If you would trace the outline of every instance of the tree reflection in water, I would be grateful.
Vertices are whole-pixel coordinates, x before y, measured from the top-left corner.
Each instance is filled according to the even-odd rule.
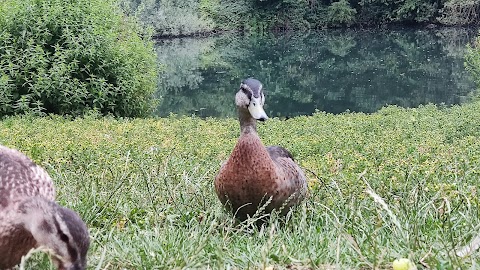
[[[337,113],[348,111],[373,112],[388,104],[394,104],[404,107],[414,107],[429,103],[452,105],[467,102],[476,87],[464,67],[465,46],[475,38],[476,30],[464,28],[442,28],[438,29],[353,30],[333,30],[313,32],[307,34],[293,33],[272,34],[263,36],[234,34],[206,38],[165,40],[158,42],[157,47],[161,69],[158,95],[161,100],[156,114],[163,116],[171,114],[225,117],[236,117],[232,99],[242,79],[252,75],[263,82],[268,96],[266,110],[270,116],[288,117],[311,114],[316,110]]]

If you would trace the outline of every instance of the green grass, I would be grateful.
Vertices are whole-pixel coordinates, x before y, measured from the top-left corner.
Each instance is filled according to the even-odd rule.
[[[244,224],[236,224],[229,214],[224,212],[213,190],[213,179],[221,164],[229,155],[239,134],[237,119],[201,119],[193,117],[178,117],[143,119],[118,119],[89,116],[72,120],[59,117],[11,117],[0,121],[0,143],[23,151],[48,170],[56,184],[60,203],[79,212],[90,228],[92,243],[89,255],[89,269],[169,269],[192,268],[229,269],[263,269],[271,265],[278,269],[321,269],[332,267],[339,269],[389,269],[393,260],[400,257],[409,257],[421,268],[426,265],[433,269],[475,269],[480,263],[479,250],[466,257],[456,257],[455,252],[480,233],[480,212],[478,194],[480,186],[480,102],[448,108],[427,106],[416,109],[386,108],[375,114],[352,113],[339,115],[319,113],[309,117],[298,117],[288,120],[272,119],[257,127],[265,145],[278,144],[290,149],[301,166],[316,174],[308,172],[310,192],[308,199],[283,221],[275,216],[264,229],[253,229]],[[37,253],[27,263],[27,267],[47,269],[51,267],[46,256]]]

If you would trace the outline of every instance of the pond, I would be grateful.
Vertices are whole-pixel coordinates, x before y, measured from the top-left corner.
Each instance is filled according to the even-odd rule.
[[[329,30],[306,33],[288,33],[257,36],[236,33],[206,38],[192,38],[161,40],[157,42],[158,60],[162,68],[157,95],[161,101],[156,112],[160,116],[166,116],[172,113],[182,115],[197,115],[201,117],[235,117],[234,96],[242,79],[253,76],[263,82],[266,93],[265,110],[270,117],[291,117],[299,115],[310,115],[317,110],[338,114],[346,111],[371,113],[390,103],[407,108],[429,103],[450,105],[468,102],[473,93],[475,86],[469,74],[464,67],[464,57],[467,43],[472,43],[478,32],[474,29],[461,28],[411,29],[402,28],[385,30]]]

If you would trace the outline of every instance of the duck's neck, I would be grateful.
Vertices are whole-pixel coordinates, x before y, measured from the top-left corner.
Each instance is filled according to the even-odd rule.
[[[41,197],[33,197],[26,200],[20,205],[18,210],[20,218],[18,220],[25,229],[30,232],[35,239],[39,245],[45,244],[45,239],[49,238],[48,236],[53,232],[55,228],[54,223],[54,214],[58,206],[56,203],[48,201]]]
[[[248,110],[239,108],[238,110],[240,126],[241,130],[241,134],[247,134],[253,132],[257,133],[256,124],[256,119],[253,118],[250,114]]]

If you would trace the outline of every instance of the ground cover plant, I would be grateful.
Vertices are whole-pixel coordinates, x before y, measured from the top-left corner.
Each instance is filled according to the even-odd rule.
[[[271,266],[277,269],[391,269],[391,262],[398,257],[409,257],[420,268],[427,266],[433,269],[475,269],[480,261],[479,252],[465,248],[480,232],[479,200],[480,150],[480,102],[446,108],[431,105],[413,109],[387,107],[374,114],[350,113],[335,115],[322,113],[283,120],[274,118],[258,126],[259,133],[266,145],[278,144],[290,149],[301,166],[307,169],[310,193],[306,201],[284,220],[275,217],[262,229],[254,229],[245,224],[235,224],[230,215],[224,212],[213,190],[213,179],[222,161],[226,159],[240,134],[237,119],[202,119],[195,117],[177,117],[138,119],[118,119],[99,116],[93,113],[82,118],[68,119],[58,116],[42,117],[24,116],[8,117],[0,121],[0,143],[21,150],[47,169],[56,183],[60,203],[79,212],[90,228],[92,244],[89,254],[89,269],[170,269],[189,268],[232,269],[264,269]],[[51,269],[47,256],[35,253],[27,262],[27,269]]]

